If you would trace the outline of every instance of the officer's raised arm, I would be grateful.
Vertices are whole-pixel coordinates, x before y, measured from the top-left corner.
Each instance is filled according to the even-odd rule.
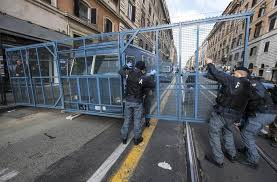
[[[217,69],[216,68],[213,63],[213,60],[209,59],[210,58],[205,58],[205,61],[207,65],[208,69],[208,73],[216,79],[216,81],[220,82],[221,84],[225,84],[227,81],[231,76],[227,74],[222,71],[220,71]]]

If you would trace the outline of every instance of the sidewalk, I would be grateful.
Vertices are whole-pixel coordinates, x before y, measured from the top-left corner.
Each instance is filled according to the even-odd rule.
[[[4,104],[0,104],[0,113],[7,111],[12,110],[16,108],[16,106],[14,102],[13,94],[11,92],[7,92],[9,93],[6,93],[7,100],[7,104],[3,105]]]

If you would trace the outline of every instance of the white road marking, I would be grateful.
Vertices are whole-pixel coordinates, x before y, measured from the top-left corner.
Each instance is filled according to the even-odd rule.
[[[102,181],[105,176],[110,169],[121,155],[127,147],[132,139],[133,137],[133,132],[131,132],[131,136],[127,142],[127,144],[123,144],[121,143],[114,151],[106,160],[88,180],[87,182],[98,182]]]
[[[0,173],[1,176],[0,177],[0,182],[4,182],[9,180],[18,175],[20,173],[17,171],[13,170],[7,173],[7,174],[4,174],[6,172],[7,170],[8,172],[8,168],[1,170]],[[4,175],[3,174],[2,176],[3,173]]]
[[[0,175],[1,175],[7,171],[8,169],[9,168],[4,168],[6,169],[0,170]]]
[[[87,181],[88,182],[101,182],[107,173],[118,159],[127,147],[132,139],[133,137],[133,132],[131,132],[131,135],[125,145],[121,143],[107,159],[101,165],[95,172]],[[161,98],[166,97],[168,98],[168,96],[171,91],[170,89],[169,89],[172,83],[176,83],[174,78],[171,84],[168,85],[168,86],[163,93],[162,92]],[[151,111],[151,112],[153,111],[156,106],[157,108],[157,104],[156,103],[152,106]],[[164,107],[163,102],[161,102],[161,107]],[[167,100],[166,98],[165,100]]]

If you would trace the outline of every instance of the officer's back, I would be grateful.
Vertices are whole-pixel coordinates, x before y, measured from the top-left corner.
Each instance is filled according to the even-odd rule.
[[[251,86],[249,81],[247,77],[247,74],[248,70],[243,67],[238,67],[233,76],[217,70],[212,63],[208,65],[209,72],[215,79],[216,80],[222,85],[220,90],[216,99],[216,103],[215,110],[218,112],[228,113],[234,116],[241,117],[245,109],[251,94]],[[246,74],[244,75],[235,75],[241,72],[239,71],[243,71],[241,73]]]

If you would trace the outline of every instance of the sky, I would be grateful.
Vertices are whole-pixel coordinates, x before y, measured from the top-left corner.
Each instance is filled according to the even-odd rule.
[[[185,21],[199,19],[221,15],[222,13],[231,1],[232,0],[166,0],[167,5],[168,7],[171,20],[172,23],[182,22]],[[187,26],[182,28],[182,38],[181,43],[182,41],[181,52],[181,59],[182,67],[185,67],[187,61],[189,60],[191,56],[195,54],[196,46],[196,26]],[[211,30],[214,24],[207,24],[205,25],[201,25],[200,30],[200,38],[199,43],[201,47],[201,45]],[[177,30],[173,30],[173,35],[176,49],[179,56],[179,36]]]
[[[232,0],[166,0],[167,5],[170,13],[171,21],[174,23],[182,21],[185,21],[193,19],[198,19],[212,16],[216,16],[220,15],[231,1]]]

